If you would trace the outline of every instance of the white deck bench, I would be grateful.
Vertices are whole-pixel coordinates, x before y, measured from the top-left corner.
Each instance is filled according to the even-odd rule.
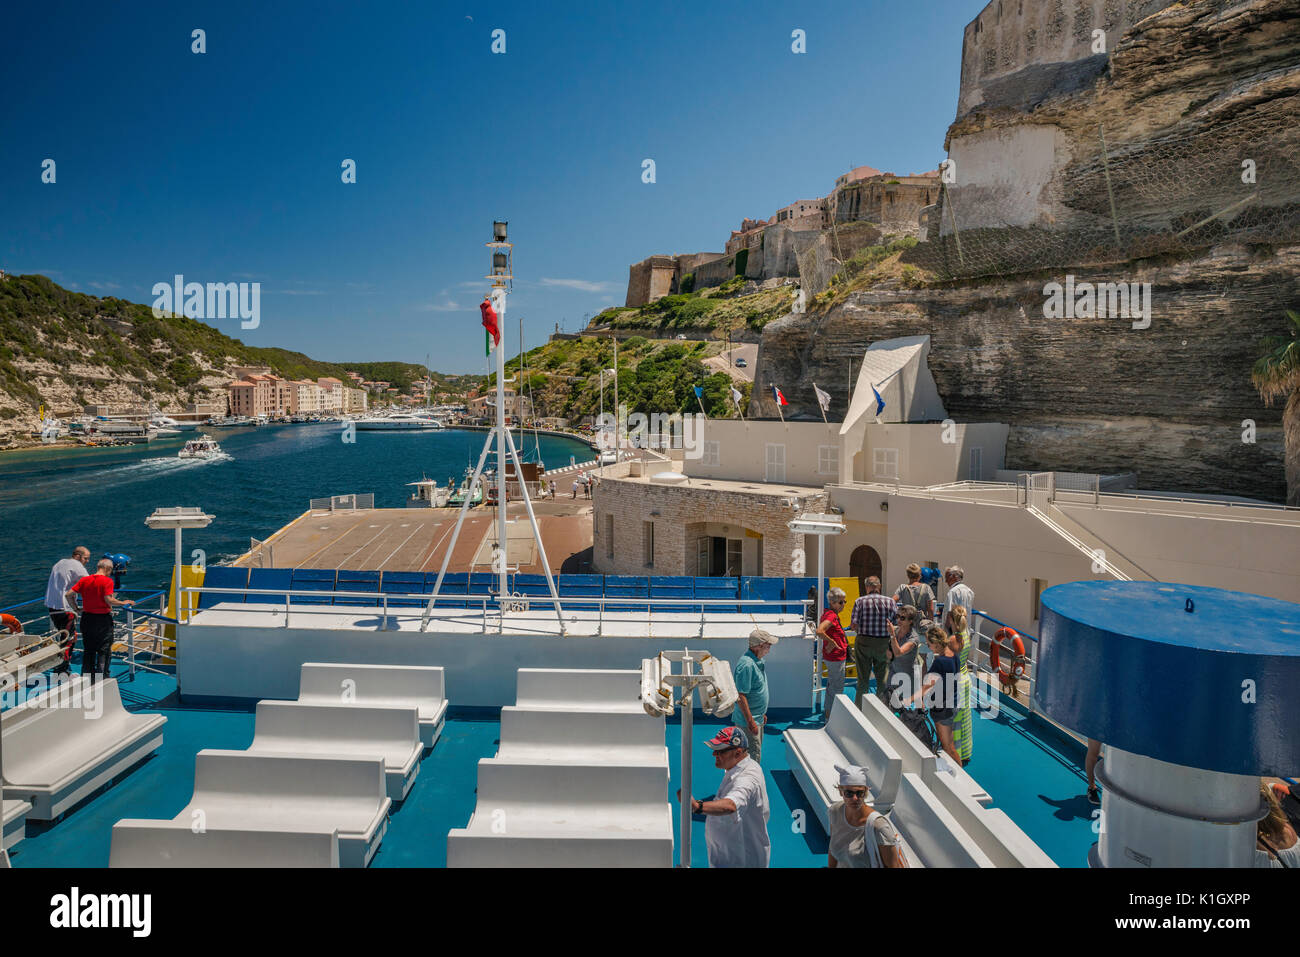
[[[517,706],[534,710],[548,709],[566,711],[592,710],[597,711],[624,711],[645,714],[640,699],[640,670],[624,670],[534,669],[520,668],[517,673]]]
[[[467,827],[448,832],[448,867],[672,867],[673,831],[671,810],[667,798],[669,775],[667,766],[627,765],[580,765],[549,763],[523,763],[501,758],[487,758],[478,763],[478,804]]]
[[[52,820],[109,781],[148,757],[162,745],[165,715],[132,715],[123,707],[116,679],[108,678],[91,685],[87,678],[76,677],[16,706],[0,717],[4,759],[4,797],[31,803],[30,820]]]
[[[376,852],[386,830],[391,801],[387,796],[382,758],[277,755],[248,751],[204,750],[196,755],[194,796],[189,804],[172,820],[189,825],[201,819],[206,827],[226,830],[337,831],[340,867],[365,867]]]
[[[632,712],[564,711],[506,706],[501,712],[500,741],[497,758],[581,764],[645,764],[668,767],[665,719]]]
[[[828,723],[822,728],[805,729],[791,728],[784,732],[792,771],[822,824],[823,829],[829,833],[828,808],[840,798],[837,791],[838,777],[835,766],[860,766],[867,769],[870,803],[885,813],[895,803],[903,771],[903,760],[891,744],[870,724],[847,696],[839,695],[835,700]]]
[[[892,822],[912,850],[911,861],[930,868],[957,867],[994,867],[994,863],[948,811],[918,775],[904,772],[891,818]]]
[[[926,783],[932,794],[963,830],[997,867],[1057,867],[1055,863],[1000,809],[982,806],[968,794],[962,782],[941,771]]]
[[[962,792],[966,794],[982,806],[987,807],[992,804],[992,797],[971,776],[965,769],[953,762],[945,755],[941,763],[920,741],[879,699],[873,696],[864,696],[864,713],[869,723],[881,733],[893,746],[903,759],[903,771],[918,774],[928,785],[937,773],[944,775]]]
[[[6,850],[23,839],[25,835],[25,825],[26,817],[31,808],[31,804],[25,801],[4,799],[0,804],[0,821],[2,825],[0,829],[0,847]]]
[[[252,866],[291,868],[335,868],[339,866],[339,842],[337,832],[304,830],[294,831],[210,827],[201,833],[195,833],[187,821],[163,821],[124,819],[113,826],[109,862],[111,868],[151,867],[198,868],[246,868]]]
[[[398,706],[326,705],[307,702],[262,700],[257,704],[254,739],[248,750],[259,753],[308,756],[337,755],[353,757],[381,757],[384,762],[387,796],[395,802],[406,796],[418,773],[422,747],[415,708]]]
[[[426,749],[432,748],[444,726],[448,705],[445,693],[444,669],[440,667],[325,663],[304,663],[301,667],[299,701],[326,704],[397,705],[417,708],[422,745]]]

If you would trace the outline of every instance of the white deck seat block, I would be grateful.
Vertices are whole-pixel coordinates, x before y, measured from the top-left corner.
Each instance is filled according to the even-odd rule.
[[[25,801],[4,799],[0,804],[0,821],[2,825],[0,829],[0,847],[7,849],[22,840],[25,835],[25,825],[26,817],[31,808],[31,804]]]
[[[299,701],[330,704],[351,703],[365,705],[375,704],[408,706],[417,708],[422,743],[425,748],[431,748],[440,734],[445,720],[448,704],[445,694],[445,677],[443,667],[328,663],[305,663],[301,666]],[[351,697],[344,701],[345,692]]]
[[[220,868],[272,867],[283,868],[335,868],[339,866],[339,840],[335,831],[303,829],[296,831],[210,827],[196,834],[187,820],[164,821],[125,819],[113,825],[109,866],[115,868],[147,867]]]
[[[864,699],[866,707],[863,712],[869,723],[881,733],[893,746],[903,759],[904,771],[917,774],[928,784],[936,773],[945,773],[949,779],[958,782],[961,789],[979,804],[986,807],[992,804],[992,798],[971,776],[965,769],[945,759],[947,772],[939,772],[935,757],[905,725],[877,698]]]
[[[640,670],[583,669],[532,669],[520,668],[517,673],[517,706],[535,709],[626,711],[644,714],[640,699]]]
[[[965,831],[918,775],[904,772],[891,819],[922,864],[927,867],[993,867],[994,863]]]
[[[467,828],[450,831],[448,838],[448,866],[671,866],[673,845],[672,814],[667,800],[668,766],[597,764],[521,763],[502,758],[481,759],[478,768],[478,804]]]
[[[196,757],[194,799],[174,820],[192,823],[195,812],[202,811],[206,826],[232,829],[337,830],[340,867],[365,867],[374,855],[385,832],[391,802],[387,795],[382,758],[274,755],[248,751],[203,750]]]
[[[667,767],[668,755],[665,740],[665,720],[631,712],[565,711],[508,707],[501,710],[500,743],[496,757],[524,760],[546,760],[561,763],[608,763],[621,764],[644,763]]]
[[[34,820],[51,820],[112,779],[149,756],[161,746],[165,715],[132,715],[123,707],[116,679],[105,679],[93,685],[78,676],[18,705],[0,717],[0,731],[3,735],[5,797],[29,802],[33,806],[27,816]]]
[[[866,767],[872,803],[886,808],[894,803],[903,773],[903,760],[886,739],[871,725],[846,696],[837,697],[828,722],[822,729],[789,729],[784,733],[791,759],[791,768],[822,822],[823,828],[828,830],[827,808],[839,798],[836,788],[838,776],[834,769],[836,765]]]
[[[308,702],[263,700],[257,704],[254,739],[248,750],[263,753],[311,756],[332,755],[379,757],[384,761],[388,797],[395,801],[403,800],[418,774],[422,747],[415,708],[395,706],[327,705]]]
[[[968,794],[962,782],[951,775],[941,772],[925,783],[938,802],[997,867],[1056,867],[1055,863],[1001,810],[982,806]]]

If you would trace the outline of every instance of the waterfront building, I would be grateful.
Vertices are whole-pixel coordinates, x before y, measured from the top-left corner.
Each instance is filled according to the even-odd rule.
[[[906,565],[962,566],[982,607],[1022,632],[1038,633],[1040,593],[1058,583],[1116,578],[1164,581],[1229,588],[1277,598],[1300,595],[1300,569],[1293,560],[1300,513],[1226,495],[1177,496],[1157,490],[1138,490],[1135,474],[1021,473],[1006,469],[1007,424],[958,423],[947,416],[926,364],[928,336],[874,343],[867,351],[844,422],[705,420],[691,450],[673,450],[671,461],[635,459],[602,469],[593,496],[593,567],[601,573],[626,575],[815,575],[816,537],[792,534],[787,525],[802,513],[826,511],[840,514],[847,531],[824,542],[828,577],[880,577],[888,591],[905,580]],[[877,392],[886,404],[878,416]]]

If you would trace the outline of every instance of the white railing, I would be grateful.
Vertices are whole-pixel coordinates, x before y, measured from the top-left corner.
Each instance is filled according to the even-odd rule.
[[[499,634],[504,628],[506,614],[527,611],[532,604],[547,606],[578,606],[571,611],[596,612],[597,637],[604,637],[607,613],[618,613],[617,624],[654,623],[656,614],[683,614],[672,607],[687,609],[698,605],[700,637],[706,624],[705,611],[722,607],[743,614],[764,614],[799,620],[801,625],[800,637],[809,637],[807,610],[810,599],[683,598],[580,596],[564,596],[557,599],[546,596],[511,594],[502,599],[497,594],[467,594],[445,593],[438,596],[438,602],[471,604],[469,608],[449,608],[444,604],[441,610],[479,614],[482,633],[487,633],[490,618],[496,624]],[[390,630],[389,619],[399,617],[390,611],[390,600],[400,600],[403,616],[421,618],[432,596],[415,593],[391,593],[282,589],[224,588],[193,586],[180,589],[182,593],[221,595],[262,596],[284,613],[283,627],[290,627],[291,614],[337,613],[344,608],[353,610],[370,606],[325,604],[321,599],[353,598],[373,602],[380,612],[377,630]],[[247,608],[242,601],[222,605],[222,612],[240,611],[263,612],[262,608]],[[293,603],[292,599],[312,598],[317,601]],[[800,611],[786,611],[784,606],[799,606]],[[738,612],[738,606],[745,606],[746,612]],[[627,606],[653,606],[639,609]]]
[[[348,493],[350,494],[338,495],[310,499],[309,507],[311,511],[324,510],[361,510],[374,508],[374,493]]]

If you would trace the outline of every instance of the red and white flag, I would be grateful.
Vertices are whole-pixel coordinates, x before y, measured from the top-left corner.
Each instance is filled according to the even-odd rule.
[[[497,314],[493,307],[490,296],[486,296],[480,305],[482,325],[491,338],[491,342],[486,344],[487,352],[490,352],[493,347],[500,344],[500,332]]]

